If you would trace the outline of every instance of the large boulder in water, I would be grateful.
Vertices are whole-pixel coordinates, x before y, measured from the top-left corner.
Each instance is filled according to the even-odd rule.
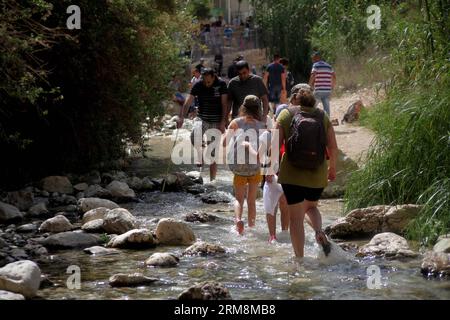
[[[23,260],[8,264],[0,269],[0,290],[4,290],[20,294],[28,298],[36,296],[38,290],[40,285],[41,279],[41,272],[38,266],[35,262],[27,260]]]
[[[169,218],[164,218],[159,221],[156,230],[156,236],[160,244],[167,245],[190,245],[194,243],[196,239],[194,232],[192,230],[186,223]]]
[[[429,278],[431,277],[450,278],[450,253],[429,251],[425,255],[421,267],[421,272],[424,276]]]
[[[345,193],[345,189],[349,176],[353,172],[359,169],[357,163],[346,155],[340,150],[338,150],[337,160],[336,167],[336,180],[332,182],[329,182],[328,186],[325,189],[322,194],[322,198],[334,198],[341,197]]]
[[[143,286],[152,284],[158,280],[157,278],[153,278],[147,277],[140,273],[136,273],[132,274],[116,274],[110,277],[109,279],[109,283],[111,287],[132,287]]]
[[[221,254],[225,253],[226,251],[225,249],[218,245],[205,242],[201,241],[198,241],[191,246],[186,249],[183,253],[183,255],[199,255],[203,256]]]
[[[63,176],[51,176],[44,178],[42,181],[42,189],[48,192],[52,193],[56,192],[62,194],[72,194],[73,192],[73,187],[70,181],[67,177]]]
[[[136,220],[134,216],[127,210],[122,208],[118,208],[109,211],[103,218],[104,223],[103,224],[103,228],[107,233],[112,234],[122,234],[128,231],[135,229],[136,225]]]
[[[381,205],[360,209],[356,209],[347,214],[346,216],[337,220],[325,229],[325,232],[333,238],[347,239],[352,238],[371,236],[378,233],[385,232],[392,232],[400,234],[404,232],[406,227],[413,219],[417,217],[422,207],[415,205],[387,206]]]
[[[205,282],[194,286],[186,290],[179,295],[179,300],[231,300],[231,296],[228,289],[220,283],[216,282]]]
[[[40,243],[47,248],[52,249],[68,249],[85,248],[90,247],[101,244],[101,239],[97,236],[92,234],[88,234],[83,232],[70,231],[51,235],[44,240]]]
[[[110,240],[107,246],[114,248],[147,248],[155,246],[155,242],[152,234],[149,230],[145,229],[135,229],[127,232],[121,235],[115,237]]]
[[[172,254],[168,253],[154,253],[145,261],[145,265],[149,266],[158,267],[173,267],[179,264],[179,258],[176,256]]]
[[[409,258],[413,258],[418,256],[418,254],[412,251],[409,246],[406,240],[402,237],[393,233],[387,232],[378,234],[372,238],[370,242],[359,249],[357,256],[361,257],[370,256],[380,256],[389,259]]]

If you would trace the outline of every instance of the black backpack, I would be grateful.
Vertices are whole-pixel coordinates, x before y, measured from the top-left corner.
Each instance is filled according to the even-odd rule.
[[[293,166],[303,169],[316,169],[325,161],[327,139],[324,124],[324,112],[318,108],[312,113],[300,111],[300,107],[290,107],[289,111],[293,117],[291,123],[290,130],[291,136],[287,139],[286,150],[289,161]]]

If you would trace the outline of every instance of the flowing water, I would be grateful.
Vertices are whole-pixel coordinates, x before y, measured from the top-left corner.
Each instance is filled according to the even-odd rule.
[[[278,233],[278,242],[269,244],[262,199],[257,200],[257,227],[245,230],[244,236],[239,236],[234,229],[232,203],[211,205],[203,203],[198,197],[183,193],[166,193],[154,192],[141,195],[143,202],[122,205],[133,213],[144,226],[154,229],[159,218],[168,217],[183,220],[186,213],[198,211],[209,213],[221,218],[218,222],[190,224],[198,239],[221,245],[228,251],[225,255],[205,257],[181,257],[179,266],[172,268],[150,268],[144,266],[144,262],[153,252],[171,252],[180,256],[186,247],[158,247],[141,251],[121,250],[121,254],[95,257],[79,251],[61,251],[54,254],[54,262],[42,266],[42,271],[59,286],[39,291],[45,299],[176,299],[182,291],[199,282],[210,280],[221,282],[229,289],[233,299],[446,299],[450,299],[450,281],[428,281],[420,275],[420,258],[405,262],[380,259],[356,259],[354,251],[345,252],[334,244],[330,256],[325,258],[315,242],[313,231],[306,225],[305,257],[300,260],[294,258],[289,235]],[[139,175],[150,175],[154,177],[166,171],[172,142],[166,137],[155,137],[150,141],[153,148],[149,153],[150,158],[135,163],[130,170]],[[110,288],[108,278],[114,274],[140,272],[147,276],[157,277],[160,281],[150,286],[134,288]],[[342,210],[342,202],[338,200],[324,200],[319,206],[326,226],[339,217]],[[232,175],[222,167],[214,185],[232,199]],[[69,276],[66,272],[69,265],[78,265],[81,269],[81,289],[67,289],[66,282]],[[368,278],[367,267],[377,265],[381,271],[381,289],[369,289],[367,283]],[[172,171],[193,170],[193,166],[174,167]],[[203,174],[204,182],[208,182],[207,174]],[[277,232],[280,227],[278,214]],[[246,222],[246,210],[243,216]]]

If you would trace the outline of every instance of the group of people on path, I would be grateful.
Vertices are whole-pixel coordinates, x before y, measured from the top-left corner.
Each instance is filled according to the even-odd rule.
[[[228,84],[223,80],[210,68],[203,68],[201,72],[201,80],[193,84],[191,91],[179,113],[177,127],[181,128],[188,110],[196,98],[198,102],[197,116],[202,124],[191,132],[191,141],[194,146],[197,138],[202,140],[198,166],[203,166],[203,147],[212,142],[208,133],[209,129],[219,130],[222,134],[222,145],[227,150],[229,167],[234,175],[233,182],[235,197],[235,226],[239,235],[244,233],[243,211],[245,199],[248,207],[247,225],[251,228],[256,224],[256,200],[258,188],[263,184],[263,200],[269,232],[269,242],[276,240],[276,210],[280,206],[282,229],[289,231],[296,257],[303,257],[305,237],[304,228],[304,219],[312,227],[316,235],[316,239],[327,255],[330,250],[330,244],[322,228],[322,220],[318,206],[318,202],[324,189],[336,176],[337,143],[334,130],[329,117],[329,105],[325,106],[326,93],[330,93],[336,82],[334,74],[330,66],[320,59],[320,55],[316,52],[312,57],[314,62],[310,84],[291,84],[286,69],[280,62],[280,57],[276,55],[272,64],[268,66],[264,79],[252,73],[248,63],[242,60],[235,63],[237,76],[231,78]],[[210,179],[215,180],[218,167],[214,161],[210,166]],[[244,133],[253,131],[258,133],[256,143]],[[270,159],[272,171],[264,170],[266,159]],[[317,107],[317,98],[321,99],[324,106],[325,112]],[[287,104],[280,104],[283,96],[288,97],[287,88],[290,88]],[[244,153],[244,162],[235,161]],[[206,143],[202,141],[206,134]]]

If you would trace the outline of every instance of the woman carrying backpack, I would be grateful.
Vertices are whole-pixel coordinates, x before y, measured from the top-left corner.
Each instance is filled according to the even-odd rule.
[[[228,128],[222,145],[226,147],[227,143],[231,140],[228,151],[227,150],[229,168],[234,174],[233,184],[235,193],[235,219],[237,232],[242,235],[244,231],[244,223],[242,219],[244,201],[247,191],[248,221],[248,226],[251,227],[255,226],[256,214],[256,199],[258,187],[262,181],[261,168],[259,156],[259,137],[260,131],[265,129],[266,125],[261,120],[262,116],[261,111],[261,103],[259,98],[253,95],[249,95],[244,100],[243,104],[240,108],[240,116],[232,121]]]
[[[279,129],[279,145],[285,143],[286,151],[281,161],[278,182],[281,184],[288,203],[290,218],[290,233],[292,243],[296,257],[303,257],[305,237],[304,230],[304,220],[306,215],[309,223],[316,232],[316,240],[323,248],[327,256],[330,250],[330,244],[325,234],[322,230],[322,222],[321,215],[318,209],[318,201],[329,180],[333,181],[336,177],[336,167],[337,145],[335,133],[328,117],[323,111],[315,107],[316,101],[311,91],[303,89],[296,94],[301,106],[294,106],[282,111],[277,119],[276,129]],[[326,160],[326,155],[329,155],[329,165]],[[271,180],[270,175],[267,180]]]

